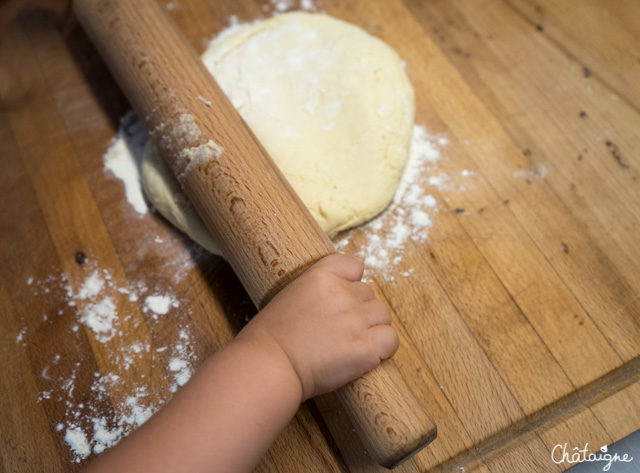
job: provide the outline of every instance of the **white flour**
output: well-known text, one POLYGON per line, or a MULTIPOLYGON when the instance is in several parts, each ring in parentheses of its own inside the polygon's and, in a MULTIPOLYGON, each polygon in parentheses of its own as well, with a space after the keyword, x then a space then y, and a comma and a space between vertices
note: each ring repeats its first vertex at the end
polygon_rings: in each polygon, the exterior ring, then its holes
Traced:
POLYGON ((184 149, 178 156, 177 161, 178 165, 183 168, 182 172, 176 176, 181 183, 191 171, 198 166, 209 161, 209 160, 218 158, 223 153, 223 148, 209 139, 208 142, 198 146, 184 149))
POLYGON ((167 314, 171 307, 178 307, 179 303, 170 296, 166 295, 152 295, 146 297, 145 302, 145 308, 149 309, 154 313, 158 315, 163 315, 167 314))
POLYGON ((432 175, 437 169, 437 164, 441 157, 441 148, 449 142, 446 138, 429 135, 425 127, 416 125, 413 133, 409 158, 400 184, 393 201, 385 211, 368 223, 338 236, 336 248, 347 248, 364 258, 366 268, 365 279, 378 274, 388 281, 394 281, 397 274, 408 278, 414 270, 408 269, 398 273, 397 268, 402 261, 407 242, 421 242, 427 240, 429 229, 438 210, 436 197, 428 193, 429 187, 436 187, 435 191, 447 178, 443 173, 437 183, 433 184, 432 175))
POLYGON ((24 326, 18 333, 16 337, 16 344, 23 344, 24 338, 26 334, 27 330, 26 326, 25 328, 24 326))
POLYGON ((85 458, 91 453, 91 449, 89 443, 85 434, 80 428, 76 427, 69 427, 66 431, 64 439, 65 441, 76 454, 80 458, 85 458))
POLYGON ((112 141, 103 158, 105 168, 124 183, 126 199, 137 213, 144 214, 148 211, 148 207, 142 191, 140 173, 140 166, 143 152, 148 136, 143 124, 138 120, 132 110, 121 118, 118 134, 112 141))
POLYGON ((97 269, 85 281, 80 289, 78 293, 77 298, 81 299, 85 299, 93 297, 99 293, 102 289, 104 285, 104 281, 99 275, 97 269))
POLYGON ((114 324, 117 318, 116 306, 111 298, 108 296, 98 302, 93 304, 89 304, 83 312, 83 315, 80 320, 93 331, 97 338, 104 343, 114 337, 114 324))
POLYGON ((169 363, 169 370, 173 373, 174 384, 169 388, 173 393, 177 388, 177 386, 183 386, 189 380, 193 373, 192 367, 188 360, 187 360, 179 355, 172 358, 169 363))
MULTIPOLYGON (((70 371, 62 373, 61 354, 54 354, 48 364, 41 369, 41 377, 47 388, 39 393, 37 402, 52 402, 64 405, 65 414, 56 427, 73 454, 74 461, 79 462, 93 453, 99 453, 116 444, 125 436, 148 419, 177 389, 188 381, 198 360, 195 354, 189 325, 182 325, 189 317, 180 317, 183 312, 189 313, 189 309, 183 306, 170 289, 156 286, 151 292, 148 282, 142 281, 129 285, 118 285, 111 271, 87 260, 84 264, 87 276, 75 289, 66 274, 52 274, 40 280, 29 277, 24 283, 32 288, 34 297, 45 297, 54 292, 63 293, 68 306, 78 308, 78 318, 68 326, 68 347, 80 346, 75 342, 84 324, 87 334, 100 344, 115 343, 119 348, 111 352, 105 346, 103 350, 110 364, 125 372, 134 367, 138 357, 152 355, 152 363, 162 365, 169 378, 168 395, 153 403, 143 374, 137 381, 125 380, 116 372, 103 374, 96 372, 90 388, 89 401, 77 402, 78 396, 86 399, 86 393, 76 393, 76 383, 83 354, 79 351, 72 355, 77 361, 67 360, 63 366, 70 366, 70 371), (128 343, 124 343, 124 337, 131 335, 122 331, 123 324, 131 325, 134 314, 123 308, 129 300, 135 301, 144 297, 144 308, 148 308, 152 316, 147 322, 152 329, 158 314, 171 318, 168 322, 182 326, 175 338, 152 352, 149 343, 138 340, 128 343), (111 390, 129 392, 122 402, 116 404, 109 394, 111 390), (113 409, 105 412, 101 406, 113 404, 113 409), (167 350, 171 353, 170 358, 160 355, 167 350)), ((24 327, 17 333, 16 344, 24 347, 29 341, 28 329, 24 327)), ((42 323, 61 323, 55 319, 65 312, 61 309, 50 317, 44 315, 42 323)))

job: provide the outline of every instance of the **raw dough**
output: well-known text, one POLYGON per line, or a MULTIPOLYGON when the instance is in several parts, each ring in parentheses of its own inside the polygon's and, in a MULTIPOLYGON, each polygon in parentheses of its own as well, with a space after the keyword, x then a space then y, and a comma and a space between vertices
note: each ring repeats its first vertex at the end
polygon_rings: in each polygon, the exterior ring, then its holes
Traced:
MULTIPOLYGON (((371 219, 388 205, 398 186, 408 155, 414 117, 414 95, 402 61, 389 46, 357 27, 325 15, 294 12, 232 29, 215 39, 202 56, 203 61, 321 226, 330 236, 371 219)), ((142 170, 143 185, 148 198, 165 217, 208 250, 220 254, 203 224, 180 190, 179 185, 149 145, 145 151, 142 170)))

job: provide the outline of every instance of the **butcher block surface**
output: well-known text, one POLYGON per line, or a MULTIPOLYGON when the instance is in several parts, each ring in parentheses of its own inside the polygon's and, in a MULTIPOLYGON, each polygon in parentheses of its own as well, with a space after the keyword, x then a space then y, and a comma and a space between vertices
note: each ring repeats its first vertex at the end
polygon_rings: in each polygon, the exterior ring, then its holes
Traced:
MULTIPOLYGON (((427 239, 405 244, 401 270, 410 275, 391 278, 371 272, 398 316, 396 327, 403 343, 393 361, 438 425, 438 439, 396 471, 553 472, 572 466, 551 461, 556 444, 596 450, 640 429, 640 52, 640 5, 635 1, 419 0, 350 1, 324 0, 318 9, 358 25, 390 44, 404 60, 416 93, 416 122, 447 141, 439 166, 456 184, 429 190, 440 203, 427 239)), ((0 312, 0 471, 76 471, 92 457, 77 463, 64 437, 75 405, 83 404, 109 418, 142 385, 148 405, 159 405, 170 398, 177 379, 169 364, 175 342, 188 330, 192 366, 228 342, 255 311, 225 260, 202 252, 154 212, 138 215, 127 202, 122 183, 105 170, 102 158, 129 105, 75 20, 34 9, 23 12, 0 39, 0 68, 17 78, 14 100, 0 108, 0 312), (118 315, 118 333, 106 341, 80 321, 87 304, 69 304, 67 287, 76 292, 97 269, 113 290, 118 315), (139 287, 146 294, 170 292, 177 306, 158 318, 142 298, 132 300, 116 288, 139 287), (115 374, 120 381, 99 396, 94 379, 115 374), (73 375, 73 390, 61 385, 73 375), (121 355, 136 345, 135 356, 121 355)), ((259 465, 259 472, 382 472, 368 456, 334 396, 305 403, 259 465)), ((198 51, 235 16, 242 22, 273 14, 272 2, 181 0, 162 4, 198 51)), ((359 229, 344 250, 358 250, 359 229)))

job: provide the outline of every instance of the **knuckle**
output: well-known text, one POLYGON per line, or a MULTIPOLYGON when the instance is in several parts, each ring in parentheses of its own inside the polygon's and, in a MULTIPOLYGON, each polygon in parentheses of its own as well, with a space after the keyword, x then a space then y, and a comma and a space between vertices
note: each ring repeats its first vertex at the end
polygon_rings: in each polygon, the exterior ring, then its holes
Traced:
POLYGON ((331 255, 335 258, 331 262, 344 268, 347 268, 351 271, 358 272, 362 272, 364 269, 364 262, 362 258, 356 255, 350 254, 339 254, 331 255))
POLYGON ((330 272, 321 267, 316 268, 312 268, 306 275, 308 282, 312 284, 316 290, 320 291, 326 289, 332 285, 332 276, 330 272))
POLYGON ((385 303, 377 299, 372 301, 372 309, 382 313, 388 312, 388 309, 385 303))
POLYGON ((326 271, 321 267, 312 267, 306 272, 305 276, 307 279, 316 281, 321 279, 325 277, 325 275, 326 271))
POLYGON ((308 281, 313 287, 314 292, 319 296, 338 309, 345 311, 349 311, 355 309, 356 299, 340 279, 329 271, 319 268, 310 272, 308 281))

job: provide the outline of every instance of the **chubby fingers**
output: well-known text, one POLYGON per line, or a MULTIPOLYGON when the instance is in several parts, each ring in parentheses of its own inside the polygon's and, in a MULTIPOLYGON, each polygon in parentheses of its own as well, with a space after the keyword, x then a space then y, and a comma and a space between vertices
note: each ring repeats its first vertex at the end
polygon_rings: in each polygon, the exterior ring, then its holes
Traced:
POLYGON ((387 306, 382 302, 376 299, 372 299, 362 304, 362 312, 370 328, 377 325, 391 325, 392 320, 391 313, 387 306))
POLYGON ((369 340, 371 348, 379 359, 385 359, 391 357, 397 350, 399 345, 399 341, 396 331, 391 327, 392 319, 392 315, 390 309, 381 301, 376 298, 375 293, 371 287, 361 282, 352 282, 347 284, 349 284, 353 293, 361 302, 359 311, 369 327, 368 332, 369 340))
POLYGON ((391 326, 386 324, 379 324, 369 328, 368 333, 370 348, 380 360, 388 359, 396 352, 399 346, 399 339, 397 334, 391 326))
POLYGON ((368 285, 362 282, 358 281, 351 281, 345 283, 351 293, 358 301, 363 302, 371 301, 376 299, 376 295, 372 288, 368 285))
POLYGON ((337 276, 349 281, 360 281, 363 275, 364 269, 364 263, 362 259, 355 255, 339 254, 333 254, 323 258, 316 263, 315 263, 313 267, 318 268, 322 267, 327 269, 337 276))
POLYGON ((362 304, 362 310, 369 325, 368 334, 370 348, 378 358, 380 360, 390 358, 397 350, 399 346, 399 339, 395 329, 391 326, 392 320, 391 312, 385 304, 377 299, 373 299, 362 304))

